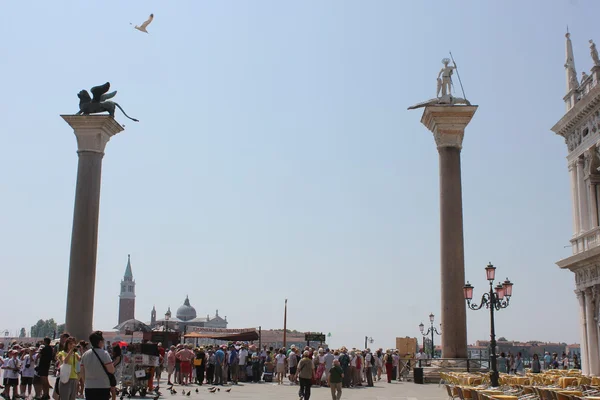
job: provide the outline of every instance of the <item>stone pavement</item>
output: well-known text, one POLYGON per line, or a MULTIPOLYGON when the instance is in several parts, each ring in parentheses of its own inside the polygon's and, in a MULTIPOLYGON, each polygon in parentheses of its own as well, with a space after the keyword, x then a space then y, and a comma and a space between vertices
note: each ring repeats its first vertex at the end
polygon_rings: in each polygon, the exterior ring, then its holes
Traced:
MULTIPOLYGON (((439 387, 435 384, 418 385, 411 382, 394 382, 389 384, 383 380, 375 383, 375 387, 369 388, 343 389, 342 399, 355 400, 446 400, 447 397, 444 386, 439 387)), ((298 400, 298 385, 290 386, 286 380, 285 385, 278 385, 274 383, 261 383, 257 384, 247 383, 231 386, 220 387, 221 390, 213 394, 209 393, 207 384, 199 388, 199 393, 195 393, 196 384, 183 389, 192 388, 191 397, 185 397, 191 400, 210 399, 217 400, 221 399, 234 400, 245 399, 268 400, 283 399, 298 400), (231 388, 229 393, 224 391, 231 388)), ((330 388, 312 387, 310 400, 332 400, 330 388)), ((180 386, 174 386, 179 393, 173 396, 173 400, 180 400, 180 386)), ((169 399, 171 395, 163 393, 164 398, 169 399)))

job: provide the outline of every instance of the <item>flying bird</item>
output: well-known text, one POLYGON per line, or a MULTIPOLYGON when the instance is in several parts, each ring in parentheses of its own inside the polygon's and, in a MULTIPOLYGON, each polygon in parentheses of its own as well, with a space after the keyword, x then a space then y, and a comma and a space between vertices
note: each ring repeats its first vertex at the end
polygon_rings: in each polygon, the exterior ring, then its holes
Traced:
POLYGON ((135 25, 135 27, 134 28, 142 32, 149 33, 146 29, 149 24, 153 21, 154 15, 152 14, 150 14, 149 18, 140 26, 135 25))

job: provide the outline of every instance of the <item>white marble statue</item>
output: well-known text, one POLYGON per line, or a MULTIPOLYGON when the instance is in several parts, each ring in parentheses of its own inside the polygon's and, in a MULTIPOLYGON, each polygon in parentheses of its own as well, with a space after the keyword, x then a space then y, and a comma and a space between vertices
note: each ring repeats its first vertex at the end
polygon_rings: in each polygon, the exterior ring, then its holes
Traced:
POLYGON ((454 71, 457 67, 455 61, 453 66, 449 66, 450 60, 445 57, 442 61, 444 66, 439 72, 437 80, 437 97, 414 105, 408 108, 409 110, 428 106, 429 105, 451 105, 464 104, 470 106, 471 104, 468 100, 461 98, 452 96, 451 91, 452 81, 451 77, 454 71))
POLYGON ((588 76, 585 71, 582 71, 581 82, 582 85, 588 78, 588 76))
POLYGON ((590 46, 590 53, 593 60, 595 66, 600 66, 600 60, 596 46, 592 39, 589 40, 590 46))
POLYGON ((444 58, 441 62, 445 65, 438 74, 437 83, 437 92, 436 96, 440 98, 440 92, 441 90, 441 96, 451 95, 452 80, 451 76, 456 68, 456 64, 457 63, 453 62, 454 66, 449 66, 450 59, 444 58))

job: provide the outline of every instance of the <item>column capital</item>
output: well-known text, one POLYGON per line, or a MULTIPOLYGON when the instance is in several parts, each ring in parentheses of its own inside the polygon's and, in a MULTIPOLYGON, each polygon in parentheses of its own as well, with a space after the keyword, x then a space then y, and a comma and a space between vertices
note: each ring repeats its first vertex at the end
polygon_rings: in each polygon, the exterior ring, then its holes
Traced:
POLYGON ((478 106, 440 105, 425 107, 421 120, 421 123, 427 127, 433 134, 438 149, 444 147, 453 147, 461 149, 464 135, 464 130, 471 120, 476 111, 478 106))
POLYGON ((572 161, 568 163, 568 170, 571 171, 576 170, 577 165, 577 161, 572 161))
POLYGON ((73 129, 77 140, 78 152, 93 152, 103 154, 106 145, 111 137, 124 130, 122 126, 112 117, 108 115, 60 115, 73 129))

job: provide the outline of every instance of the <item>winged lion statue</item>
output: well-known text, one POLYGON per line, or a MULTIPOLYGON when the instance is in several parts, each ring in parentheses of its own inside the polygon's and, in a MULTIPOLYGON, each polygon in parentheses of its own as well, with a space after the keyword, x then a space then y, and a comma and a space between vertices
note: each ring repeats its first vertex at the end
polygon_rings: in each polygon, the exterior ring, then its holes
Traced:
POLYGON ((82 90, 77 94, 80 100, 79 105, 79 111, 75 115, 86 115, 104 112, 108 112, 111 117, 114 117, 115 111, 115 107, 118 107, 126 117, 134 121, 139 122, 138 120, 127 115, 123 109, 118 103, 106 100, 113 98, 117 94, 117 90, 107 94, 110 88, 110 83, 106 82, 105 84, 97 86, 91 88, 92 97, 91 98, 87 90, 82 90))

